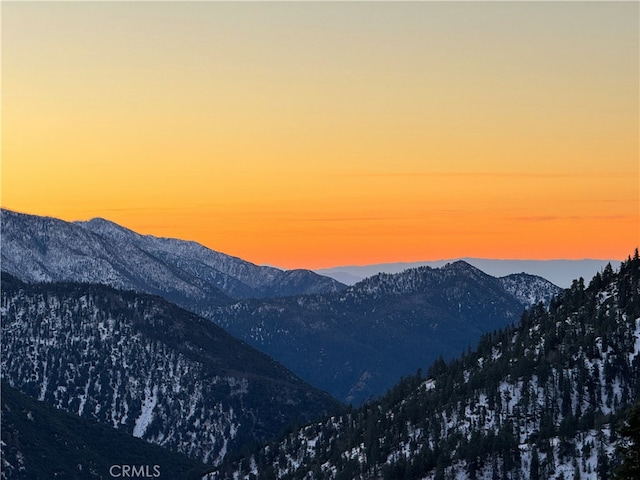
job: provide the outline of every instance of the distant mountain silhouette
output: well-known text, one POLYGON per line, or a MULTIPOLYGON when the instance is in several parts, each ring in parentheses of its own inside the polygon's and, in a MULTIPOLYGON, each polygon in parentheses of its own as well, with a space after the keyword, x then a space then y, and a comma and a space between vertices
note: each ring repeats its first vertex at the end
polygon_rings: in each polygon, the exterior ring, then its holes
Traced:
POLYGON ((617 260, 592 259, 572 260, 514 260, 474 258, 465 257, 443 260, 414 262, 375 264, 360 266, 341 266, 315 270, 317 273, 331 277, 345 284, 352 285, 365 278, 380 273, 399 273, 405 269, 426 266, 438 268, 458 260, 463 260, 490 275, 499 277, 515 273, 526 273, 542 277, 562 288, 568 288, 573 280, 581 277, 590 278, 609 264, 616 265, 621 262, 617 260))

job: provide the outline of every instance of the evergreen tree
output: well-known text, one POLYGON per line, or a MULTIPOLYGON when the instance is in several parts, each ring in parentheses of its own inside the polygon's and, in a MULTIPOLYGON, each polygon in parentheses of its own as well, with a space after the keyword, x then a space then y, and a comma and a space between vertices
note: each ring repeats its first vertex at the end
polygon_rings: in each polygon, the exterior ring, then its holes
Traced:
POLYGON ((630 410, 626 420, 619 429, 619 433, 623 438, 620 444, 619 449, 622 459, 622 463, 616 473, 616 478, 621 480, 626 479, 636 479, 640 478, 640 402, 637 402, 630 410))
POLYGON ((534 447, 532 452, 532 456, 530 465, 529 480, 539 480, 540 476, 539 475, 539 469, 540 465, 538 452, 536 448, 534 447))

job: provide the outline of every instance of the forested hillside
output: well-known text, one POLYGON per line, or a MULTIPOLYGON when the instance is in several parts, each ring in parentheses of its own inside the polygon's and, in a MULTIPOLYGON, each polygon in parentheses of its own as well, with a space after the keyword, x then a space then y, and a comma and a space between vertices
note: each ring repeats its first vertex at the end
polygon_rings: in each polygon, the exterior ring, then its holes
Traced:
POLYGON ((107 286, 71 283, 26 284, 4 273, 2 279, 2 348, 1 371, 3 380, 23 393, 62 410, 103 423, 148 441, 185 454, 202 462, 216 464, 229 452, 236 450, 248 442, 263 442, 278 435, 290 422, 306 422, 335 411, 339 404, 327 394, 311 387, 275 361, 231 336, 209 321, 174 305, 159 297, 114 289, 107 286))
POLYGON ((581 278, 553 300, 548 309, 541 304, 525 313, 517 327, 509 327, 484 336, 476 349, 451 362, 436 361, 424 376, 421 372, 402 381, 385 396, 358 409, 312 424, 257 452, 226 465, 208 478, 232 478, 333 479, 594 479, 605 480, 611 477, 619 460, 616 448, 619 439, 618 426, 628 407, 640 396, 640 259, 636 250, 635 256, 623 263, 617 272, 610 265, 586 284, 581 278))

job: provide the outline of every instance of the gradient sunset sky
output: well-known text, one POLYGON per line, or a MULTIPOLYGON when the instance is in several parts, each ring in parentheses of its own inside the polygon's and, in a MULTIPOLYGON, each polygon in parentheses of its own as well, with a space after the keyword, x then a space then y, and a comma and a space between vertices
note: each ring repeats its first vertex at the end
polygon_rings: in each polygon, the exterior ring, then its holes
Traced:
POLYGON ((141 233, 188 239, 259 264, 309 268, 462 257, 539 259, 562 258, 626 258, 640 242, 639 2, 15 2, 2 1, 2 207, 74 221, 102 216, 141 233))

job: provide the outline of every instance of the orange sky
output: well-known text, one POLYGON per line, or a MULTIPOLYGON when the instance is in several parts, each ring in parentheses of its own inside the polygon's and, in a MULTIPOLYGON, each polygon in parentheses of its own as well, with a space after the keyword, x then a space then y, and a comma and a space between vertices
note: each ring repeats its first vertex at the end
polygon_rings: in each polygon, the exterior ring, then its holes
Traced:
POLYGON ((196 240, 211 248, 261 264, 308 268, 473 256, 493 258, 625 258, 640 242, 639 187, 639 2, 44 2, 2 2, 2 206, 23 212, 74 220, 102 216, 142 233, 196 240))

